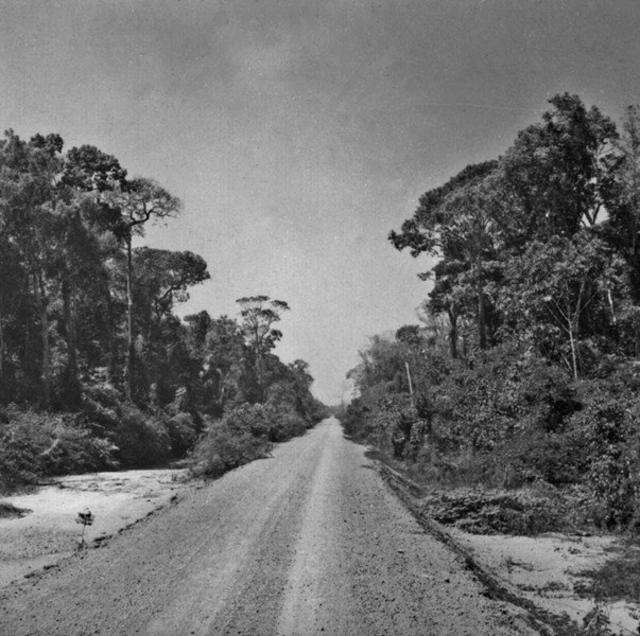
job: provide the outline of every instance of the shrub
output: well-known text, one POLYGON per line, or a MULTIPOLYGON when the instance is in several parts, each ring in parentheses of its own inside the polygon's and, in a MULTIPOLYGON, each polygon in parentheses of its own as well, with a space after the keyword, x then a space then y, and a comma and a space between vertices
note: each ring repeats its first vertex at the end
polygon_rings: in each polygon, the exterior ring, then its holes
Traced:
POLYGON ((223 421, 230 430, 241 434, 247 432, 256 437, 267 436, 270 428, 270 422, 269 413, 265 407, 260 404, 250 404, 246 403, 228 410, 223 417, 223 421))
POLYGON ((239 428, 236 413, 232 412, 219 420, 213 421, 208 424, 204 436, 197 444, 192 454, 192 470, 194 474, 216 477, 229 470, 253 460, 267 455, 272 446, 266 434, 254 435, 249 427, 239 428))
POLYGON ((88 429, 57 422, 53 428, 53 443, 39 455, 40 469, 43 474, 56 475, 94 471, 117 468, 118 464, 115 457, 117 449, 108 439, 96 437, 88 429))
POLYGON ((180 412, 167 420, 166 426, 168 431, 171 447, 171 452, 174 457, 183 457, 193 446, 197 437, 197 427, 192 416, 188 413, 180 412))
POLYGON ((37 481, 47 475, 57 475, 73 472, 82 472, 113 468, 117 467, 116 454, 117 450, 111 442, 103 438, 97 437, 83 424, 82 419, 75 414, 52 414, 21 410, 14 406, 8 406, 2 413, 0 420, 0 489, 6 492, 37 481))
POLYGON ((299 435, 303 434, 307 429, 307 424, 303 418, 293 411, 271 411, 269 430, 268 435, 271 442, 282 442, 299 435))
POLYGON ((253 460, 266 456, 271 449, 274 442, 280 442, 305 432, 307 428, 307 422, 297 413, 284 407, 277 409, 257 404, 244 404, 228 410, 220 420, 209 421, 204 435, 196 445, 192 454, 192 472, 197 475, 216 477, 229 470, 253 460))
POLYGON ((169 434, 163 422, 157 419, 151 418, 135 407, 131 406, 122 406, 122 414, 117 427, 113 434, 113 441, 119 449, 118 457, 122 465, 126 467, 148 467, 160 465, 169 459, 171 451, 171 442, 169 434))

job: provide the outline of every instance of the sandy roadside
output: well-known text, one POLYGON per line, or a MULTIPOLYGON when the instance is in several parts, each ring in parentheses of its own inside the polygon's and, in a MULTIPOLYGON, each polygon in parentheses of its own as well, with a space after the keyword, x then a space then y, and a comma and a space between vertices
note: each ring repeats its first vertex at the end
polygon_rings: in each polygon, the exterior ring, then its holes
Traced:
POLYGON ((425 493, 422 487, 384 462, 378 461, 378 468, 392 489, 412 512, 426 530, 454 549, 458 554, 471 561, 473 568, 492 588, 499 597, 507 596, 520 606, 535 607, 542 610, 535 615, 547 616, 559 625, 564 622, 563 616, 570 620, 575 628, 582 626, 584 618, 597 606, 599 612, 607 617, 612 633, 632 636, 640 633, 640 603, 635 599, 604 603, 577 593, 578 587, 586 587, 589 581, 584 572, 597 570, 624 550, 623 540, 619 535, 607 534, 580 535, 550 532, 532 536, 497 534, 473 534, 450 524, 446 525, 435 520, 424 503, 425 493))
MULTIPOLYGON (((619 538, 613 535, 576 536, 559 533, 549 533, 535 537, 496 535, 475 535, 451 528, 447 531, 457 543, 467 548, 477 561, 499 579, 510 585, 521 596, 528 599, 546 610, 558 615, 565 613, 578 624, 582 624, 583 618, 594 608, 594 599, 581 597, 574 590, 575 584, 585 583, 587 579, 580 575, 583 571, 598 569, 617 552, 619 538)), ((611 626, 617 633, 633 635, 638 633, 640 613, 640 603, 619 602, 604 604, 600 607, 608 616, 611 626)))
POLYGON ((50 567, 73 553, 78 547, 83 527, 75 522, 79 512, 89 508, 94 518, 94 524, 86 528, 85 539, 88 545, 114 534, 163 506, 190 485, 184 483, 185 472, 180 470, 159 469, 95 473, 55 478, 53 485, 44 486, 31 493, 5 497, 0 500, 30 511, 22 517, 0 517, 0 588, 42 569, 50 567))

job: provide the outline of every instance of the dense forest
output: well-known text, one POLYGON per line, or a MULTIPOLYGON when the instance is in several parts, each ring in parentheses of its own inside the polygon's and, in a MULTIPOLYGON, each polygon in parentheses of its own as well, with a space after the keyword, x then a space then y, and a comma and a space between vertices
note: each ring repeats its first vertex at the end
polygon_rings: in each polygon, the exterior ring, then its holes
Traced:
POLYGON ((556 492, 570 492, 583 521, 603 527, 638 529, 640 518, 640 110, 630 106, 620 128, 596 107, 587 108, 578 96, 563 94, 553 97, 542 119, 521 131, 503 156, 467 167, 448 181, 421 196, 414 214, 388 236, 393 248, 428 259, 429 271, 420 276, 432 286, 420 311, 420 324, 402 326, 393 337, 375 336, 351 373, 357 394, 341 417, 349 435, 372 442, 421 480, 446 485, 476 485, 510 489, 540 483, 556 492))
POLYGON ((190 453, 195 471, 215 475, 267 451, 270 444, 300 433, 322 416, 323 408, 310 394, 312 379, 304 360, 285 365, 273 351, 282 334, 276 327, 288 303, 261 295, 238 299, 239 318, 213 318, 205 311, 180 319, 175 312, 176 303, 187 300, 190 288, 210 278, 206 263, 198 254, 157 249, 139 244, 149 223, 168 222, 182 211, 180 201, 152 179, 130 177, 116 158, 88 144, 65 151, 59 134, 35 135, 27 142, 8 130, 0 144, 0 490, 7 490, 49 474, 106 468, 158 465, 190 453))

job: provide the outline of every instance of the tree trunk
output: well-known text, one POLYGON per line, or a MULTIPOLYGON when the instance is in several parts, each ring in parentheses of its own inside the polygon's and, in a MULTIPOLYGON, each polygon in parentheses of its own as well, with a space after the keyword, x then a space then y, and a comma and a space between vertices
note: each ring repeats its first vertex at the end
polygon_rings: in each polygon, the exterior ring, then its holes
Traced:
POLYGON ((458 359, 458 353, 457 344, 458 340, 457 321, 457 313, 454 309, 448 308, 447 312, 450 324, 449 336, 449 340, 450 352, 452 359, 458 359))
POLYGON ((106 343, 108 353, 107 370, 108 380, 111 384, 116 385, 118 365, 118 354, 116 338, 114 333, 116 326, 111 294, 107 285, 104 291, 105 300, 107 309, 107 322, 105 330, 107 342, 106 343))
POLYGON ((38 273, 34 282, 40 310, 41 326, 41 344, 42 348, 41 357, 42 406, 45 409, 49 408, 51 401, 51 367, 49 337, 48 306, 44 284, 44 278, 42 273, 38 273))
POLYGON ((133 312, 132 279, 133 270, 132 259, 132 239, 130 235, 126 239, 127 260, 126 281, 127 307, 127 343, 126 366, 125 389, 126 397, 130 400, 133 394, 134 372, 134 360, 135 354, 133 334, 133 312))
MULTIPOLYGON (((635 308, 640 308, 640 276, 638 276, 636 272, 640 270, 640 266, 636 268, 632 268, 630 276, 630 286, 632 302, 635 308)), ((636 318, 633 325, 634 347, 634 356, 636 360, 640 360, 640 322, 636 318)))
POLYGON ((617 321, 613 299, 610 286, 609 288, 608 286, 606 294, 611 314, 612 324, 616 325, 617 321))
POLYGON ((5 376, 5 368, 4 364, 5 358, 5 349, 6 347, 4 335, 4 327, 2 318, 0 315, 0 403, 3 403, 6 397, 7 390, 5 376))
POLYGON ((476 277, 477 299, 478 320, 479 340, 479 345, 481 350, 485 350, 487 347, 486 324, 486 312, 484 292, 482 280, 483 273, 480 252, 476 256, 476 277))
POLYGON ((258 394, 260 403, 264 402, 263 370, 262 346, 259 331, 259 326, 256 320, 254 331, 254 335, 256 346, 256 372, 258 387, 258 394))
POLYGON ((572 368, 574 380, 577 381, 578 379, 578 373, 577 358, 575 340, 574 332, 573 321, 569 318, 570 314, 568 314, 568 326, 570 345, 572 361, 572 368))
POLYGON ((405 367, 407 378, 410 397, 411 403, 415 409, 415 403, 413 386, 409 363, 405 360, 405 367))
MULTIPOLYGON (((31 385, 37 374, 34 370, 35 368, 35 356, 33 352, 33 340, 31 327, 32 325, 30 318, 32 313, 29 312, 28 316, 24 321, 24 341, 20 358, 20 365, 23 373, 27 379, 27 385, 31 385)), ((32 279, 31 275, 26 275, 24 281, 24 299, 30 298, 31 294, 32 279)))
POLYGON ((78 371, 76 345, 71 303, 71 292, 68 280, 65 278, 62 282, 61 288, 62 292, 64 329, 64 335, 67 347, 67 360, 65 396, 70 406, 77 406, 80 401, 80 385, 78 377, 78 371))
POLYGON ((485 300, 484 295, 481 288, 478 293, 478 315, 479 337, 479 344, 481 349, 484 350, 487 348, 486 323, 486 315, 485 300))

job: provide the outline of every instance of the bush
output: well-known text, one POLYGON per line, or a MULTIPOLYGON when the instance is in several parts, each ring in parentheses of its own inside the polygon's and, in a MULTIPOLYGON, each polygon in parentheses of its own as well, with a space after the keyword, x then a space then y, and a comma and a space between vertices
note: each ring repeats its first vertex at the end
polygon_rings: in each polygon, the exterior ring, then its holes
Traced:
POLYGON ((198 476, 216 477, 231 469, 267 455, 272 445, 266 433, 253 434, 251 426, 238 426, 248 417, 244 407, 240 408, 244 411, 240 414, 234 410, 219 420, 209 422, 204 436, 197 444, 192 454, 192 472, 198 476))
POLYGON ((52 414, 21 410, 14 406, 10 406, 2 411, 0 419, 0 490, 6 492, 37 482, 44 476, 109 469, 117 467, 116 448, 110 441, 96 436, 83 424, 82 419, 75 414, 52 414))
POLYGON ((221 419, 208 422, 204 435, 196 445, 191 457, 193 474, 216 477, 231 469, 268 454, 274 442, 280 442, 305 432, 308 424, 299 414, 285 408, 277 409, 257 404, 243 404, 227 411, 221 419))
POLYGON ((193 445, 197 437, 198 426, 191 414, 183 412, 174 413, 169 417, 162 409, 150 414, 125 401, 117 390, 110 385, 104 383, 97 386, 87 387, 83 396, 83 412, 85 420, 93 426, 97 433, 110 439, 119 449, 118 456, 123 466, 130 468, 156 466, 164 463, 171 457, 176 458, 183 457, 193 445))
POLYGON ((148 416, 134 406, 123 406, 121 418, 117 427, 113 434, 113 441, 119 449, 118 457, 123 467, 148 467, 157 466, 167 461, 171 453, 171 442, 169 433, 163 422, 148 416))
POLYGON ((245 403, 229 410, 225 413, 222 420, 229 429, 240 434, 248 432, 255 437, 267 436, 270 429, 270 420, 269 413, 265 407, 260 404, 251 404, 245 403))
POLYGON ((303 418, 293 411, 271 411, 269 430, 268 435, 271 442, 282 442, 304 433, 307 429, 307 424, 303 418))
POLYGON ((170 440, 172 456, 177 458, 182 457, 192 448, 197 438, 197 427, 190 413, 180 412, 168 419, 166 425, 170 440))

